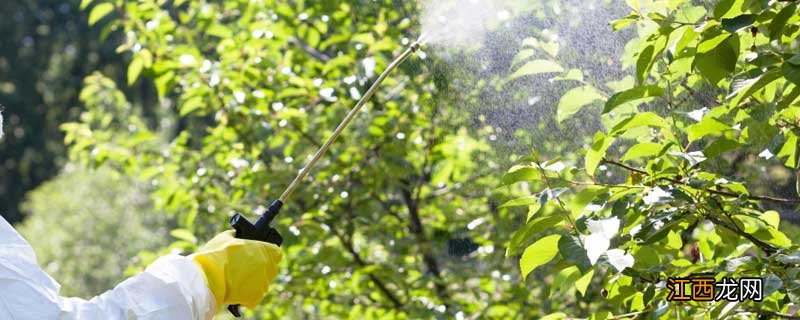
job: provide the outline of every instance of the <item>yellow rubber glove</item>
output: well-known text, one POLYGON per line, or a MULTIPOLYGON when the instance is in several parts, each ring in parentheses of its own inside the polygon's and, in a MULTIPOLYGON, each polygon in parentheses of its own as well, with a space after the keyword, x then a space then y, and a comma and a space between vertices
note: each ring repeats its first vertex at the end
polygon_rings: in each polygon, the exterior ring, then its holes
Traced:
POLYGON ((200 251, 190 256, 202 269, 207 285, 215 297, 217 304, 217 308, 232 304, 240 304, 249 308, 255 307, 263 298, 278 272, 278 265, 282 258, 282 253, 279 247, 270 243, 235 238, 235 232, 231 230, 219 234, 203 246, 200 251))

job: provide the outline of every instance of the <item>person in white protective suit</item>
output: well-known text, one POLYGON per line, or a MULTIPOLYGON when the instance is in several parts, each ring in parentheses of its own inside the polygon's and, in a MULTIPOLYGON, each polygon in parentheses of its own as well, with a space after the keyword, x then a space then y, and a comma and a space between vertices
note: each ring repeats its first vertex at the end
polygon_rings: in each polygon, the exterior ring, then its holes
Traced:
POLYGON ((111 320, 122 319, 212 319, 219 309, 230 304, 238 304, 252 308, 261 301, 278 272, 278 265, 282 257, 280 248, 270 243, 236 239, 231 231, 221 233, 201 248, 199 252, 188 256, 171 255, 163 256, 147 267, 145 271, 126 280, 107 292, 88 300, 59 296, 60 286, 38 266, 33 250, 23 237, 4 219, 0 219, 0 320, 93 319, 111 320))

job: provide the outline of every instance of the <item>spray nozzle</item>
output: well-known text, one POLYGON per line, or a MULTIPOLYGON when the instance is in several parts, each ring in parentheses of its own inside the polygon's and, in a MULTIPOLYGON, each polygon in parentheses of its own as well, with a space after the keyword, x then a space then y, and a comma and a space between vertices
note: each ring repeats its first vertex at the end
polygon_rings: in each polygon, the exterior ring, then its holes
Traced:
POLYGON ((421 45, 420 43, 415 41, 410 46, 410 48, 412 52, 416 52, 420 49, 421 45))

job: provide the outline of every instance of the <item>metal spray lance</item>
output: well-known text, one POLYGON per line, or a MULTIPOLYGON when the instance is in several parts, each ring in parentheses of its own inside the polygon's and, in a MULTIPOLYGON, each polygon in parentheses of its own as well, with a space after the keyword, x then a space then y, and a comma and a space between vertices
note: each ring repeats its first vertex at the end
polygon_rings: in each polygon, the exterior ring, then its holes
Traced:
MULTIPOLYGON (((272 220, 276 217, 284 203, 322 157, 338 137, 351 122, 362 108, 371 98, 388 75, 412 54, 420 48, 419 42, 414 42, 401 54, 394 59, 380 75, 361 98, 349 112, 327 140, 316 152, 311 159, 287 187, 277 200, 273 201, 259 219, 253 224, 240 214, 234 215, 230 221, 230 225, 235 229, 237 238, 267 242, 280 246, 283 240, 280 234, 270 226, 272 220)), ((229 305, 228 309, 236 318, 241 316, 238 305, 229 305)))

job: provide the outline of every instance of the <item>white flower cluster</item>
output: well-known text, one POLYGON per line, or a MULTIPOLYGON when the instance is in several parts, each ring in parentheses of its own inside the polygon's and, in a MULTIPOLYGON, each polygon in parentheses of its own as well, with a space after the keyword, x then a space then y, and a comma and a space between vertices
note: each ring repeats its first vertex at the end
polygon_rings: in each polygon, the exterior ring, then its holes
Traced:
POLYGON ((598 220, 587 220, 587 227, 590 231, 590 235, 581 237, 589 259, 593 266, 603 254, 606 254, 609 263, 616 269, 621 272, 625 269, 634 265, 634 257, 621 249, 609 249, 610 245, 610 239, 614 237, 619 230, 620 220, 616 217, 598 220))

